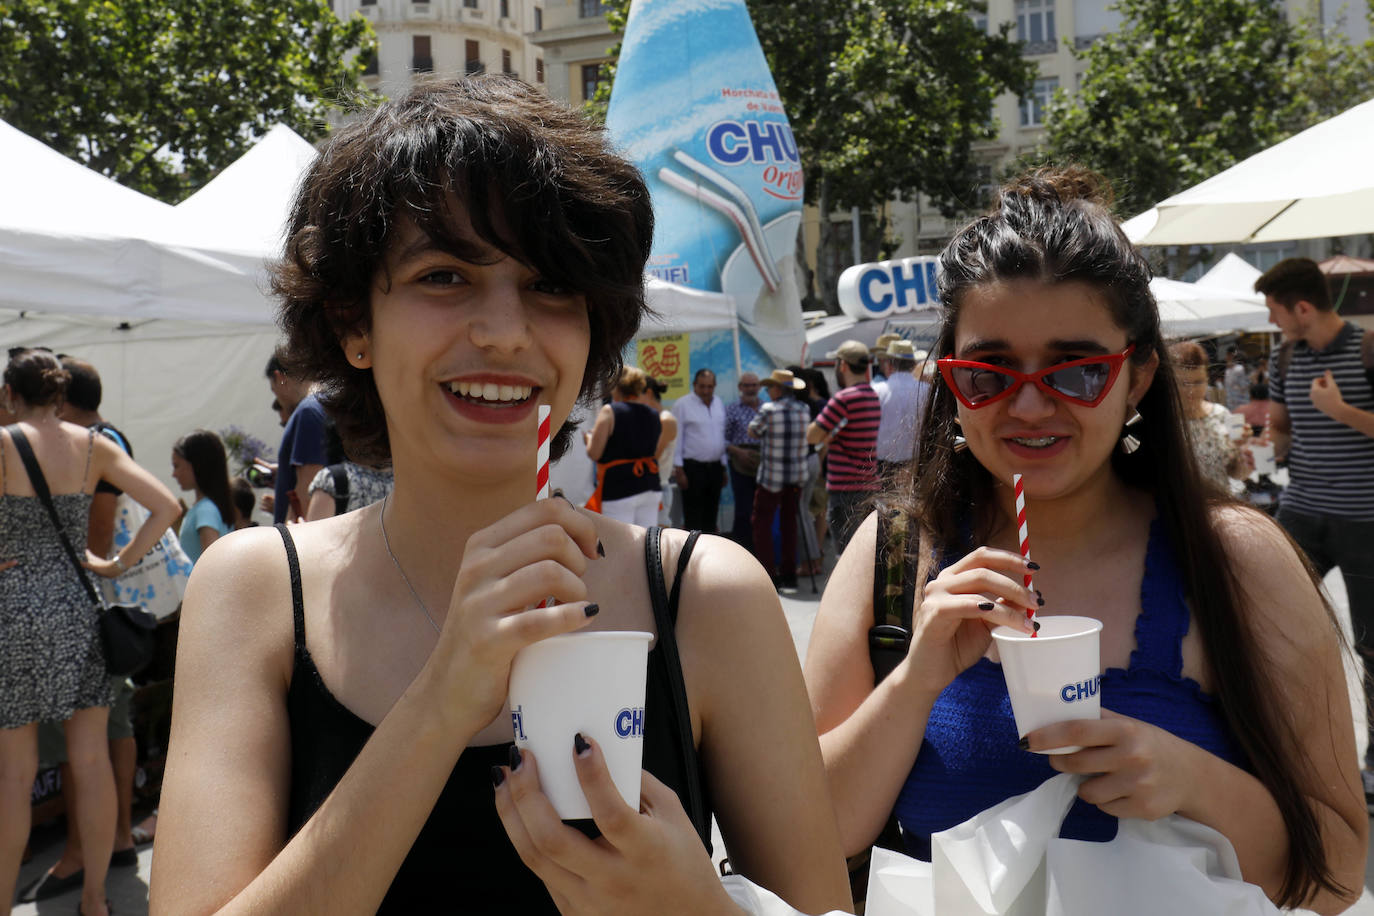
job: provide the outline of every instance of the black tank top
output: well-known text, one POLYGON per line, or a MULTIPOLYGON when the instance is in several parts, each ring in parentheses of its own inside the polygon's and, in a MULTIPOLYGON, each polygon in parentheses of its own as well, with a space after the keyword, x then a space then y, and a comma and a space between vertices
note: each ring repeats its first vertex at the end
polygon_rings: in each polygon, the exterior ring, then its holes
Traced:
MULTIPOLYGON (((611 461, 652 457, 661 433, 661 420, 657 410, 635 402, 613 402, 614 427, 598 463, 607 463, 611 461)), ((634 465, 622 464, 604 470, 603 500, 622 499, 652 490, 660 490, 661 483, 658 475, 641 466, 640 473, 636 474, 634 465)))
MULTIPOLYGON (((465 748, 377 912, 391 914, 446 912, 509 914, 557 914, 557 909, 541 881, 521 863, 496 813, 490 776, 491 766, 508 764, 509 743, 465 748)), ((288 830, 293 836, 332 791, 375 730, 329 693, 306 646, 300 567, 293 541, 286 527, 278 524, 286 549, 291 580, 295 638, 294 670, 287 696, 292 751, 288 830)), ((693 532, 683 548, 671 597, 665 591, 659 545, 660 527, 646 534, 646 564, 658 637, 648 656, 643 767, 677 792, 709 852, 710 846, 710 805, 700 778, 697 751, 692 744, 686 696, 674 635, 681 581, 699 532, 693 532)), ((361 832, 356 842, 365 855, 369 838, 361 832)), ((403 786, 407 774, 397 771, 394 783, 403 786)))

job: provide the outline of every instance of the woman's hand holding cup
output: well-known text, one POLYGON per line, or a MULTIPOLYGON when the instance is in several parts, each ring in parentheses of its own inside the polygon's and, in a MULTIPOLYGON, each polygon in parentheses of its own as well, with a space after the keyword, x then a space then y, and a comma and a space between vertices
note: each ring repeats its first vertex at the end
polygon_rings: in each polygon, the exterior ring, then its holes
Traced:
POLYGON ((563 499, 548 499, 528 504, 468 538, 444 626, 429 665, 445 684, 445 694, 457 700, 468 729, 479 730, 504 712, 511 661, 517 651, 530 643, 581 628, 599 608, 586 602, 586 587, 582 580, 589 562, 598 558, 599 545, 594 522, 563 499), (552 594, 561 602, 545 608, 536 605, 552 594))
POLYGON ((675 793, 645 770, 642 775, 639 811, 625 804, 612 779, 598 744, 585 739, 569 749, 600 836, 594 840, 564 823, 539 787, 538 763, 529 751, 512 761, 518 766, 493 768, 496 809, 521 860, 544 882, 562 916, 653 913, 666 914, 739 913, 716 876, 701 841, 675 793))
POLYGON ((926 691, 936 694, 985 654, 991 642, 991 629, 1001 625, 1033 633, 1034 625, 1027 619, 1026 610, 1037 606, 1038 596, 1023 584, 1027 569, 1035 569, 1020 554, 984 545, 949 566, 927 585, 914 615, 912 640, 905 664, 908 678, 918 679, 926 691))

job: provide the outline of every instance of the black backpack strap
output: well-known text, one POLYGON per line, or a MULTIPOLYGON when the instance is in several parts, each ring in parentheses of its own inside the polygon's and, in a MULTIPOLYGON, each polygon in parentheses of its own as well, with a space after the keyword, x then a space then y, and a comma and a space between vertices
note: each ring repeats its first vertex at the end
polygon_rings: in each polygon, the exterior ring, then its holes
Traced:
POLYGON ((656 525, 647 530, 645 538, 645 559, 658 638, 657 646, 668 672, 668 682, 678 727, 677 738, 679 757, 684 767, 688 814, 705 846, 710 849, 711 829, 701 785, 700 765, 691 730, 691 719, 685 683, 675 637, 675 629, 679 598, 685 571, 700 532, 696 530, 690 534, 680 554, 672 594, 668 594, 662 564, 661 537, 662 527, 656 525))
POLYGON ((349 499, 349 482, 344 464, 333 464, 327 467, 333 480, 335 492, 334 494, 335 516, 345 514, 349 499))
POLYGON ((45 507, 74 570, 94 605, 103 606, 75 552, 57 514, 47 482, 30 444, 21 428, 15 423, 5 428, 14 444, 16 450, 24 465, 36 495, 45 507))
POLYGON ((1360 344, 1362 366, 1371 389, 1374 389, 1374 334, 1364 329, 1360 344))

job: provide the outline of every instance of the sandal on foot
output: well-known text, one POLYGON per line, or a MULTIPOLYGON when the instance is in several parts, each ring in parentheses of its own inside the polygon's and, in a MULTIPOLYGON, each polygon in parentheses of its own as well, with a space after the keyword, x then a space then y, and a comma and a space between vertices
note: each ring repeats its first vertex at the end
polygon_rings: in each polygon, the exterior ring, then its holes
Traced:
POLYGON ((134 826, 131 831, 131 836, 135 847, 143 846, 153 842, 155 835, 141 826, 134 826))
POLYGON ((19 903, 29 903, 49 899, 71 891, 80 889, 84 880, 84 870, 79 870, 65 877, 57 877, 49 870, 19 892, 18 899, 19 903))

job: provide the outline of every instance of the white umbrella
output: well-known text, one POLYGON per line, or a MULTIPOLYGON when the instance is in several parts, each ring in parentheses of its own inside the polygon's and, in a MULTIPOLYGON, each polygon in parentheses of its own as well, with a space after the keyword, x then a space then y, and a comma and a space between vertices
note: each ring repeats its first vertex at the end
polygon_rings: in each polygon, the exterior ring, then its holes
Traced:
POLYGON ((1128 236, 1136 245, 1171 245, 1247 243, 1374 233, 1374 154, 1370 154, 1374 131, 1374 102, 1373 98, 1254 155, 1232 167, 1172 197, 1122 225, 1128 236))
POLYGON ((1167 338, 1212 336, 1239 331, 1273 331, 1277 329, 1268 322, 1268 311, 1258 296, 1252 292, 1229 290, 1155 277, 1149 284, 1158 304, 1163 332, 1167 338))

